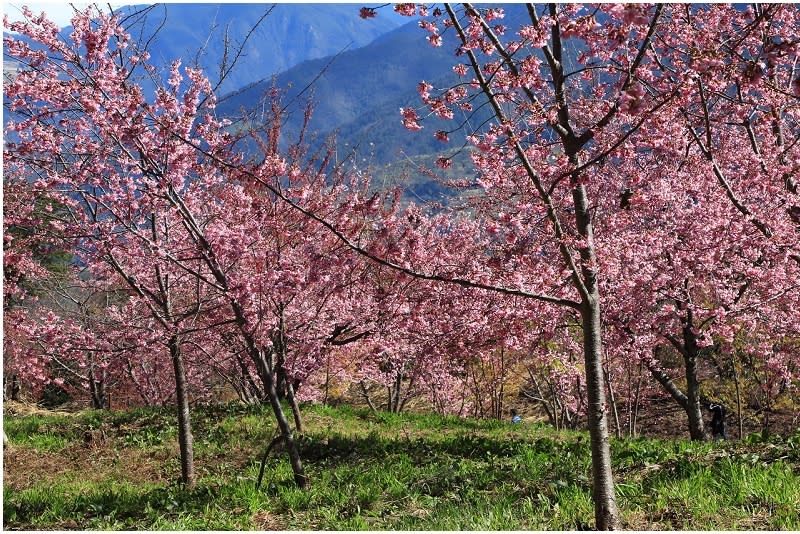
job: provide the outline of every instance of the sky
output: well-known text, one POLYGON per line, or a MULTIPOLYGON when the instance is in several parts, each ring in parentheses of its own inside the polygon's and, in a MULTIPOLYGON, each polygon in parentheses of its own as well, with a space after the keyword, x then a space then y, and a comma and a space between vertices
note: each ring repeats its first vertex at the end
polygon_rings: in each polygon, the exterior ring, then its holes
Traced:
MULTIPOLYGON (((72 16, 74 12, 69 2, 57 2, 53 1, 45 2, 40 1, 38 2, 3 1, 3 11, 8 15, 11 20, 18 20, 22 18, 21 11, 21 6, 28 5, 35 14, 44 11, 48 16, 52 20, 62 27, 69 25, 72 16)), ((91 4, 90 2, 71 2, 76 8, 82 9, 91 4)))
MULTIPOLYGON (((3 9, 3 13, 8 15, 10 20, 14 21, 22 19, 21 7, 26 4, 36 14, 44 11, 48 17, 61 27, 69 26, 74 11, 70 4, 74 5, 77 9, 81 10, 92 4, 96 4, 102 9, 106 10, 109 3, 105 1, 96 2, 62 1, 38 1, 2 0, 3 9)), ((112 9, 125 5, 134 3, 136 2, 117 3, 119 2, 111 2, 112 9)))
MULTIPOLYGON (((101 8, 105 9, 109 3, 107 0, 92 2, 66 1, 54 1, 56 0, 31 2, 16 0, 2 0, 3 13, 8 14, 11 20, 18 20, 22 18, 21 11, 21 6, 28 5, 36 15, 42 11, 46 12, 48 17, 61 27, 68 26, 72 17, 74 12, 70 4, 74 5, 77 9, 82 9, 91 4, 96 4, 101 8)), ((113 9, 125 5, 133 5, 137 3, 152 3, 145 1, 146 2, 129 1, 123 3, 115 2, 110 3, 113 9)), ((186 0, 178 2, 174 0, 169 1, 176 3, 205 3, 209 0, 186 0)), ((236 0, 241 3, 248 3, 258 1, 256 0, 236 0)), ((316 2, 324 2, 327 0, 313 0, 316 2)))

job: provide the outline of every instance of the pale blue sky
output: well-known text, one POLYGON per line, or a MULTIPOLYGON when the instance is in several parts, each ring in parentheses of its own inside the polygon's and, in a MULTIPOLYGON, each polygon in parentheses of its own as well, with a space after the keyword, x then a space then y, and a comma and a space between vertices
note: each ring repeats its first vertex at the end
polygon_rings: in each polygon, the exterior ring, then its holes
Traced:
MULTIPOLYGON (((74 12, 68 2, 45 1, 29 2, 12 0, 11 2, 3 1, 3 11, 8 15, 10 20, 18 20, 22 18, 20 6, 28 5, 34 13, 45 12, 49 18, 61 26, 67 26, 74 12)), ((72 2, 76 8, 81 9, 92 3, 90 2, 72 2)), ((106 5, 101 3, 100 5, 106 5)))
MULTIPOLYGON (((22 18, 20 9, 22 5, 27 5, 37 14, 42 11, 47 12, 48 17, 62 27, 69 25, 70 20, 74 12, 69 1, 60 1, 50 0, 31 2, 16 0, 2 0, 3 12, 8 14, 11 20, 17 20, 22 18)), ((71 2, 77 9, 82 9, 89 5, 95 3, 102 9, 106 9, 109 1, 88 2, 71 2)), ((140 2, 128 0, 127 2, 111 2, 111 6, 114 8, 126 5, 133 5, 139 3, 146 4, 151 2, 146 1, 140 2)), ((180 0, 177 2, 170 0, 173 3, 209 3, 209 0, 180 0)), ((264 0, 236 0, 240 3, 256 3, 264 0)), ((315 0, 314 2, 325 3, 329 0, 315 0)), ((295 3, 292 1, 282 0, 283 3, 295 3)))

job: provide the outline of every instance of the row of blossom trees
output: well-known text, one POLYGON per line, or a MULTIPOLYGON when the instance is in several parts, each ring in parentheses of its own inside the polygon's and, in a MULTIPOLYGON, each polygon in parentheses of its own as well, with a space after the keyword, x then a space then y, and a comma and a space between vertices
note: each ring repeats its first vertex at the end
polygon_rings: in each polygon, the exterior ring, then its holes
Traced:
MULTIPOLYGON (((293 433, 303 428, 297 400, 326 397, 333 376, 356 385, 372 406, 371 383, 386 387, 386 409, 400 411, 414 395, 425 395, 439 412, 502 416, 510 376, 530 373, 524 393, 542 403, 554 425, 571 424, 584 414, 591 434, 597 528, 615 528, 618 523, 608 443, 607 399, 619 429, 618 397, 634 407, 631 369, 650 373, 643 387, 661 387, 685 410, 692 439, 704 438, 700 362, 756 358, 766 388, 791 386, 798 368, 800 202, 797 197, 800 21, 795 7, 777 5, 744 9, 727 6, 520 6, 524 23, 506 29, 502 8, 397 5, 398 12, 418 16, 434 47, 452 39, 457 45, 459 86, 442 88, 419 84, 424 109, 447 120, 486 106, 494 119, 469 137, 475 174, 456 182, 473 190, 455 206, 435 212, 400 204, 400 191, 375 192, 364 174, 281 136, 282 109, 277 91, 265 98, 272 115, 262 128, 245 130, 215 116, 212 87, 201 72, 174 62, 164 78, 115 19, 90 9, 75 16, 69 39, 44 17, 25 10, 26 21, 5 24, 26 38, 5 37, 5 50, 22 68, 5 87, 7 121, 4 154, 4 371, 41 386, 51 382, 88 393, 95 407, 107 406, 113 390, 152 403, 176 403, 183 482, 194 483, 190 401, 214 395, 218 384, 228 384, 242 400, 271 405, 299 486, 308 483, 293 433), (53 277, 42 265, 43 244, 71 251, 69 271, 53 277), (680 380, 665 362, 675 353, 683 364, 680 380)), ((421 110, 405 108, 401 118, 409 129, 422 130, 421 110)))
MULTIPOLYGON (((490 274, 492 284, 527 288, 529 298, 573 310, 581 327, 594 472, 595 515, 598 528, 614 528, 617 515, 610 469, 603 366, 603 340, 616 331, 616 350, 630 350, 687 412, 693 439, 704 436, 696 364, 703 348, 714 343, 730 351, 736 330, 747 329, 752 352, 765 356, 787 381, 797 361, 798 277, 797 200, 800 27, 797 8, 777 5, 751 7, 671 5, 526 5, 522 26, 506 29, 503 9, 445 5, 443 10, 405 4, 396 7, 401 13, 420 16, 433 46, 441 46, 446 32, 455 33, 457 54, 465 59, 453 68, 465 83, 439 91, 423 81, 419 92, 429 112, 447 120, 470 108, 477 94, 491 107, 495 121, 473 137, 478 184, 484 191, 473 206, 489 228, 503 235, 491 257, 506 260, 490 274), (685 392, 664 371, 657 356, 666 345, 679 352, 684 362, 685 392), (772 318, 786 329, 774 332, 772 318)), ((405 126, 418 131, 425 123, 415 110, 403 110, 405 126)))

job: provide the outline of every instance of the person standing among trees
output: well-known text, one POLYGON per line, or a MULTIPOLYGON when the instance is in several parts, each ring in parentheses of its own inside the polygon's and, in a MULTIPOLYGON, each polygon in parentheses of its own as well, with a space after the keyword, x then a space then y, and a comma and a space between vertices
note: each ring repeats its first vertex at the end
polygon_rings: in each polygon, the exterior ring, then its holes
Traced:
POLYGON ((725 408, 723 405, 716 403, 711 403, 707 408, 713 413, 711 422, 712 436, 715 439, 722 439, 727 440, 725 424, 725 408))

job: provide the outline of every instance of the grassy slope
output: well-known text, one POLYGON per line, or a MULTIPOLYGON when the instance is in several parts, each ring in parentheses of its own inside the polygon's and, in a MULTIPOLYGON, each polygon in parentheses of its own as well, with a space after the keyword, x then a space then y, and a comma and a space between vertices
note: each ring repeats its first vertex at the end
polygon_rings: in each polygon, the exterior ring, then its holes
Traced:
MULTIPOLYGON (((186 492, 174 483, 179 473, 174 416, 167 410, 141 410, 114 413, 86 412, 75 415, 6 415, 4 425, 12 444, 4 453, 4 529, 250 529, 533 530, 585 528, 593 523, 590 495, 590 457, 586 433, 556 433, 542 426, 413 415, 372 414, 366 411, 317 406, 305 408, 308 433, 301 438, 303 456, 313 482, 309 492, 295 489, 286 459, 270 458, 262 490, 253 489, 259 465, 258 455, 274 432, 268 411, 231 405, 197 409, 194 415, 196 455, 200 478, 197 488, 186 492)), ((800 529, 800 434, 787 440, 708 443, 648 440, 619 440, 612 443, 620 504, 625 527, 637 529, 800 529)))

